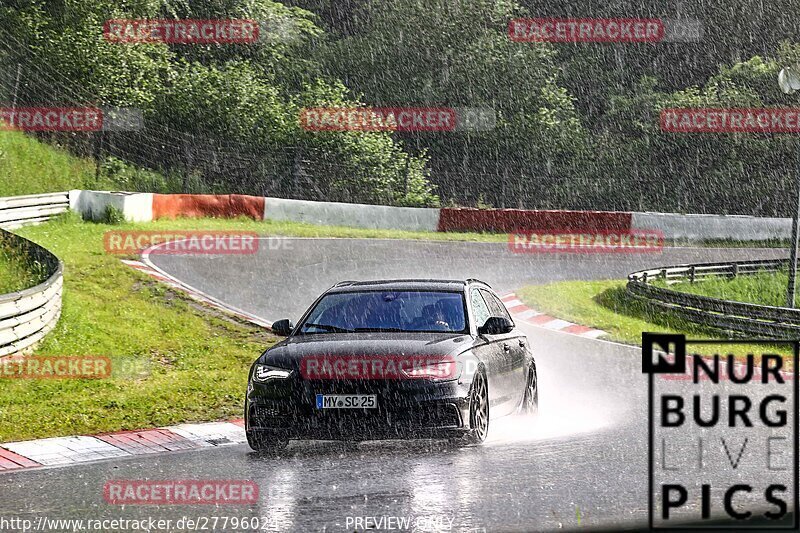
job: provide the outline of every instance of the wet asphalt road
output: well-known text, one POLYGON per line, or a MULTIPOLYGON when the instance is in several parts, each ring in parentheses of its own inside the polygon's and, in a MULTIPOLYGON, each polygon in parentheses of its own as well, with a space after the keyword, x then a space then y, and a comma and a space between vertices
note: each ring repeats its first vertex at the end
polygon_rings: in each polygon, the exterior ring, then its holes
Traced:
MULTIPOLYGON (((282 457, 261 457, 240 446, 102 462, 89 465, 0 475, 0 517, 39 517, 88 519, 154 517, 166 519, 259 516, 268 531, 353 531, 356 519, 399 517, 409 519, 413 531, 532 531, 602 527, 633 529, 643 527, 647 519, 647 424, 646 381, 641 372, 640 350, 523 325, 531 340, 540 373, 540 414, 537 419, 511 418, 493 421, 488 442, 482 447, 457 449, 435 442, 372 442, 353 448, 333 443, 294 443, 282 457), (183 507, 113 506, 104 503, 101 489, 106 481, 125 479, 251 479, 261 487, 258 506, 183 507)), ((782 257, 782 250, 674 249, 657 256, 520 256, 507 253, 505 244, 295 239, 272 247, 262 245, 258 256, 150 256, 157 266, 191 285, 248 312, 273 320, 287 316, 296 319, 321 291, 339 280, 402 277, 479 277, 501 291, 554 280, 619 278, 638 268, 721 259, 782 257)), ((712 482, 717 475, 712 469, 703 478, 712 482)))
POLYGON ((344 280, 407 278, 481 279, 500 291, 512 290, 526 285, 573 279, 625 279, 630 272, 640 269, 689 263, 722 260, 786 257, 785 250, 702 249, 698 248, 668 249, 656 254, 514 254, 509 252, 507 243, 466 243, 398 240, 314 239, 293 239, 271 238, 259 240, 258 254, 189 256, 155 254, 150 256, 153 264, 193 287, 236 307, 270 320, 289 317, 296 321, 304 310, 325 290, 335 283, 344 280))

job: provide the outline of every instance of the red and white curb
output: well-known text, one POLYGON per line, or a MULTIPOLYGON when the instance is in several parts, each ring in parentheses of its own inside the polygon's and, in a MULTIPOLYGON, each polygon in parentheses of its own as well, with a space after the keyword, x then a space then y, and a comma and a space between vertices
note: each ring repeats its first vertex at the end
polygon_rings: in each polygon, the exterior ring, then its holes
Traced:
POLYGON ((138 431, 129 431, 93 436, 80 436, 49 438, 37 440, 0 444, 0 473, 33 468, 66 466, 108 459, 220 446, 241 444, 246 442, 242 420, 236 420, 229 422, 219 422, 188 424, 138 431))
POLYGON ((218 300, 203 292, 182 282, 153 266, 144 254, 145 262, 133 260, 122 260, 123 263, 167 285, 188 295, 195 300, 213 307, 238 317, 249 322, 262 327, 271 328, 271 323, 251 314, 224 304, 218 300))
POLYGON ((512 315, 517 319, 529 324, 549 329, 577 335, 590 338, 597 338, 607 334, 607 332, 581 325, 576 324, 550 316, 530 308, 523 303, 514 293, 508 293, 500 297, 512 315))

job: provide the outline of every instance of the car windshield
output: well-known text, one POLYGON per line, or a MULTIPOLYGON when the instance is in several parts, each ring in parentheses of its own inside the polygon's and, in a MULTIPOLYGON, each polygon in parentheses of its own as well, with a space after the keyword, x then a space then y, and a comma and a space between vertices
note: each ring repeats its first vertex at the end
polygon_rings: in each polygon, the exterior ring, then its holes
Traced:
POLYGON ((310 334, 344 332, 391 331, 398 332, 441 332, 464 333, 467 328, 463 293, 457 292, 431 291, 361 291, 356 292, 331 293, 321 299, 298 329, 300 334, 310 334))

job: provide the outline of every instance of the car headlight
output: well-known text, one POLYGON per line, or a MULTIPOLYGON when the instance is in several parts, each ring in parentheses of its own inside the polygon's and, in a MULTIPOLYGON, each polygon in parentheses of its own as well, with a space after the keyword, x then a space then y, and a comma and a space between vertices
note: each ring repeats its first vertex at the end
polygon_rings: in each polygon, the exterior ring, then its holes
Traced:
POLYGON ((275 379, 287 379, 294 371, 266 365, 257 364, 253 374, 253 379, 258 382, 266 382, 275 379))

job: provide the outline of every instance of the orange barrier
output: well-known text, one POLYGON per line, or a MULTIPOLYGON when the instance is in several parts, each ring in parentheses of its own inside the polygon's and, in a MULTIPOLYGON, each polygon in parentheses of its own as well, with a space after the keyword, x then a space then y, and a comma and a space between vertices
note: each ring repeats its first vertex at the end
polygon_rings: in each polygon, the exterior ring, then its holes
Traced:
POLYGON ((184 194, 153 194, 153 219, 174 219, 180 217, 206 217, 233 218, 239 216, 244 216, 258 220, 263 220, 265 203, 264 197, 259 197, 243 195, 206 195, 184 194))

